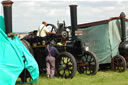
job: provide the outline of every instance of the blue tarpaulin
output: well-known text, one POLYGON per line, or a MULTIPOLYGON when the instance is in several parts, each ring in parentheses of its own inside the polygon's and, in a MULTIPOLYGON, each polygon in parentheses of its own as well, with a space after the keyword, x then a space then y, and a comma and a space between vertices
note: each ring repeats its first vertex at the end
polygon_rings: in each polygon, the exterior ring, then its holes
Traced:
POLYGON ((21 72, 22 72, 24 68, 28 68, 27 69, 29 72, 33 80, 32 83, 33 81, 33 83, 37 81, 39 76, 39 72, 38 65, 34 58, 25 47, 17 36, 14 36, 13 39, 11 39, 5 34, 4 30, 4 26, 2 22, 4 22, 1 19, 3 19, 1 16, 0 20, 0 81, 0 85, 15 85, 17 79, 21 72), (25 59, 25 64, 24 62, 25 59))
POLYGON ((1 15, 0 17, 0 27, 5 33, 5 30, 4 19, 1 15))

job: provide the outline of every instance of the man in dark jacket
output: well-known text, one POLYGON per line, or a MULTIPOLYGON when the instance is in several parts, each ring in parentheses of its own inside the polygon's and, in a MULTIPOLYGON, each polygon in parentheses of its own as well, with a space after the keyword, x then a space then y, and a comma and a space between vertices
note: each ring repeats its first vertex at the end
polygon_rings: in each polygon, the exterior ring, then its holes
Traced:
POLYGON ((55 58, 59 53, 59 51, 52 45, 48 45, 46 49, 47 54, 46 59, 47 75, 47 76, 53 78, 55 73, 55 58))

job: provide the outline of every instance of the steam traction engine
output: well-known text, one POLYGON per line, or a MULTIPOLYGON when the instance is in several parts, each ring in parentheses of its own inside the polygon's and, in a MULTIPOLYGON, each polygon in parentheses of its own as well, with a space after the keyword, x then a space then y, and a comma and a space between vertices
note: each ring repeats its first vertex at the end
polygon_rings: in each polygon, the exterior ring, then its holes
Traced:
POLYGON ((56 57, 56 72, 58 76, 65 78, 73 78, 73 77, 78 69, 79 74, 80 73, 85 73, 89 75, 94 74, 98 71, 99 65, 95 54, 92 52, 88 50, 86 50, 86 46, 82 43, 80 39, 79 40, 75 34, 76 29, 77 31, 77 12, 76 14, 77 8, 76 10, 77 5, 70 5, 71 17, 71 24, 72 32, 70 36, 70 32, 66 31, 67 28, 69 28, 65 26, 65 23, 58 23, 58 28, 51 24, 49 24, 47 25, 52 27, 51 32, 54 31, 55 31, 55 34, 48 35, 44 41, 44 39, 40 37, 34 36, 36 32, 35 30, 32 34, 31 34, 26 37, 23 38, 22 41, 24 44, 28 49, 34 56, 38 63, 40 70, 41 73, 44 72, 46 67, 45 62, 46 53, 45 52, 45 48, 47 45, 47 43, 53 42, 55 47, 59 50, 60 54, 57 56, 56 57))

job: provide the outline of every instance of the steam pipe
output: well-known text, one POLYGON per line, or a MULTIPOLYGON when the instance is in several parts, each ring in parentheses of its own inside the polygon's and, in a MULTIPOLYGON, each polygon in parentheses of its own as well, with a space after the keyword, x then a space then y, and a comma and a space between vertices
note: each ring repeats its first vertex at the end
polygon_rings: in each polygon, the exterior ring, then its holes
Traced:
POLYGON ((121 26, 122 34, 121 32, 122 36, 121 38, 122 42, 126 41, 126 30, 125 21, 125 17, 126 17, 124 12, 121 12, 120 16, 121 26))
POLYGON ((5 0, 7 1, 2 1, 2 2, 4 13, 5 27, 5 33, 7 34, 12 32, 12 6, 13 2, 10 0, 5 0))
POLYGON ((77 5, 69 5, 70 9, 71 22, 72 34, 72 39, 73 41, 76 37, 75 34, 75 30, 77 30, 77 5))

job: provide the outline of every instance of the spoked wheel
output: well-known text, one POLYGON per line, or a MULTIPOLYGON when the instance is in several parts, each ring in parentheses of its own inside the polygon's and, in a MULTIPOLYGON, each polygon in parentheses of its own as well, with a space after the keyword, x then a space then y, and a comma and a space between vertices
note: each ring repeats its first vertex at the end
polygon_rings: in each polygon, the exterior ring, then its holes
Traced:
POLYGON ((95 54, 93 52, 89 51, 85 51, 84 55, 83 55, 78 64, 78 68, 77 66, 78 69, 77 69, 79 73, 84 74, 84 73, 88 75, 95 75, 97 72, 99 68, 99 64, 95 54))
POLYGON ((56 61, 56 68, 57 74, 59 77, 66 78, 73 78, 74 74, 75 75, 77 68, 77 66, 76 61, 74 57, 71 53, 65 52, 61 53, 60 54, 57 58, 56 61))
POLYGON ((122 56, 116 56, 112 58, 112 64, 111 62, 112 68, 112 70, 119 72, 124 72, 126 69, 126 61, 124 57, 122 56))

